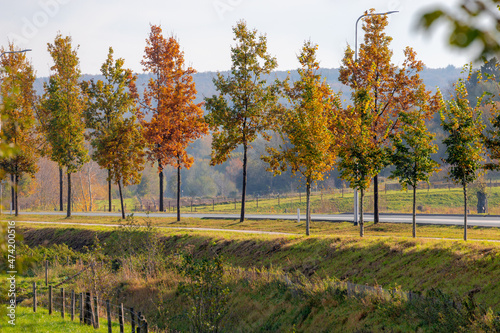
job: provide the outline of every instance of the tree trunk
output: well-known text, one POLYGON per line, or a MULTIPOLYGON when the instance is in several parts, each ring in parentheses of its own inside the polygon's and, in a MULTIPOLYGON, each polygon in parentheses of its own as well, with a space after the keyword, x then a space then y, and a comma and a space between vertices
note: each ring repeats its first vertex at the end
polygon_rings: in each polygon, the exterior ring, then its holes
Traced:
POLYGON ((159 211, 162 212, 164 211, 163 193, 164 191, 164 181, 163 168, 160 160, 158 160, 159 170, 160 170, 159 177, 159 192, 160 190, 159 197, 159 211))
POLYGON ((112 212, 112 189, 111 174, 110 176, 111 171, 108 169, 108 204, 109 205, 108 210, 110 212, 112 212))
POLYGON ((83 183, 82 177, 82 173, 80 173, 79 176, 79 182, 80 188, 82 195, 82 196, 84 207, 83 206, 84 211, 88 211, 87 206, 87 200, 83 183))
POLYGON ((120 199, 121 207, 122 219, 123 219, 127 218, 125 216, 124 203, 123 199, 122 190, 121 181, 118 182, 118 183, 120 199))
POLYGON ((467 185, 464 180, 463 184, 464 202, 464 241, 467 241, 467 185))
POLYGON ((377 175, 373 178, 374 184, 374 224, 380 223, 379 222, 379 190, 378 175, 377 175))
POLYGON ((308 178, 306 181, 306 235, 309 236, 310 234, 310 219, 311 215, 310 208, 310 200, 311 186, 310 181, 308 178))
POLYGON ((247 175, 247 145, 248 144, 244 143, 243 148, 244 148, 243 165, 243 171, 242 169, 243 175, 242 194, 241 209, 240 222, 244 222, 245 210, 245 199, 246 195, 247 175))
POLYGON ((364 189, 361 189, 360 192, 360 219, 359 223, 360 227, 360 237, 364 237, 364 215, 363 211, 364 195, 364 189))
POLYGON ((416 236, 416 186, 413 186, 413 204, 412 225, 413 225, 412 230, 412 235, 414 239, 416 236))
POLYGON ((71 196, 71 174, 69 171, 67 174, 67 195, 68 193, 67 202, 67 218, 71 217, 71 205, 72 201, 71 196))
POLYGON ((90 165, 89 163, 88 172, 88 181, 89 199, 89 211, 92 212, 93 208, 93 202, 92 189, 91 184, 90 165))
POLYGON ((181 173, 180 158, 178 157, 177 176, 177 221, 180 221, 180 207, 181 189, 181 173))
POLYGON ((11 181, 11 204, 12 210, 16 211, 15 193, 15 179, 14 174, 12 174, 10 175, 11 181))
MULTIPOLYGON (((14 178, 15 179, 14 188, 14 202, 15 212, 15 216, 18 216, 19 214, 18 197, 18 189, 19 177, 17 173, 14 178)), ((16 168, 17 170, 17 167, 16 168)))
POLYGON ((59 185, 60 189, 59 194, 59 202, 60 206, 59 210, 62 212, 64 210, 63 203, 63 171, 62 167, 59 167, 59 185))

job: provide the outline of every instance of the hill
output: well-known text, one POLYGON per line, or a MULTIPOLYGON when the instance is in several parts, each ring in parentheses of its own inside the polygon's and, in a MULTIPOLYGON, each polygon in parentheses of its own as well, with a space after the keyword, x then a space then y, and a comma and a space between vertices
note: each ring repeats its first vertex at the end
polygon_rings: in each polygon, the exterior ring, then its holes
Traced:
MULTIPOLYGON (((435 91, 438 87, 444 92, 452 83, 456 81, 460 74, 461 69, 450 65, 445 68, 426 68, 422 71, 421 76, 428 89, 435 91)), ((217 72, 200 72, 193 75, 198 93, 196 103, 202 102, 205 97, 211 96, 216 93, 212 80, 216 76, 217 72)), ((329 69, 323 67, 320 71, 334 91, 342 91, 344 94, 349 90, 338 81, 339 69, 335 68, 329 69)), ((137 86, 141 95, 151 75, 145 74, 138 74, 137 86)), ((39 77, 35 83, 35 89, 40 96, 43 92, 43 82, 47 82, 48 78, 44 77, 39 77)), ((275 71, 270 76, 271 81, 277 78, 281 80, 286 78, 288 71, 275 71)), ((96 80, 103 79, 101 75, 83 74, 82 80, 96 80)), ((294 70, 290 71, 291 79, 298 79, 298 72, 294 70)), ((231 72, 223 70, 222 74, 226 76, 231 72)))

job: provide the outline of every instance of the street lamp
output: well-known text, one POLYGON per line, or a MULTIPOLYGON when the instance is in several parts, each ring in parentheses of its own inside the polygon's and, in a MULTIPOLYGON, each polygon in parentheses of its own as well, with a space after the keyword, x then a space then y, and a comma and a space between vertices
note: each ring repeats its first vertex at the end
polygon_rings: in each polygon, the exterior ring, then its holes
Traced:
MULTIPOLYGON (((358 17, 355 24, 355 61, 357 62, 358 58, 357 45, 357 38, 358 22, 364 17, 368 16, 383 15, 387 15, 395 13, 397 13, 400 11, 387 11, 389 12, 379 13, 366 13, 358 17)), ((354 195, 354 225, 356 226, 358 225, 359 215, 359 203, 358 192, 355 188, 354 195)))
POLYGON ((8 51, 1 53, 0 57, 4 55, 4 54, 19 53, 24 53, 30 51, 32 51, 32 49, 24 49, 26 50, 14 51, 8 51))

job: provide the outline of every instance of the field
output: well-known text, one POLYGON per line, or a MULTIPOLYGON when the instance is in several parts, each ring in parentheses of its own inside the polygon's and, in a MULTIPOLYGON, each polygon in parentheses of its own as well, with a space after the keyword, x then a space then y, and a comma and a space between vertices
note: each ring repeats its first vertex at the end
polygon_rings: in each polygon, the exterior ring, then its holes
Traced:
MULTIPOLYGON (((417 213, 438 214, 463 214, 463 192, 461 188, 441 188, 419 189, 417 193, 417 213)), ((288 193, 286 194, 276 194, 257 197, 247 196, 246 211, 249 213, 296 213, 298 208, 304 214, 306 206, 305 193, 288 193)), ((344 213, 353 211, 353 194, 352 188, 318 191, 312 193, 311 202, 312 213, 323 214, 344 213)), ((194 212, 207 213, 211 212, 222 213, 240 213, 240 198, 198 198, 182 197, 182 213, 194 212)), ((379 196, 380 213, 412 213, 412 191, 386 190, 382 186, 379 196)), ((126 214, 136 211, 158 211, 158 198, 153 198, 154 202, 150 200, 144 200, 142 207, 137 198, 128 198, 124 200, 126 214)), ((488 187, 488 213, 493 215, 500 214, 500 187, 488 187)), ((477 199, 475 187, 469 187, 469 213, 476 213, 477 199)), ((364 206, 365 212, 373 212, 373 188, 366 193, 364 206)), ((108 204, 107 200, 95 200, 93 211, 107 211, 108 204)), ((164 198, 165 211, 174 212, 176 202, 175 198, 164 198)), ((120 202, 115 198, 112 202, 112 211, 120 211, 120 202)), ((39 211, 40 207, 31 207, 30 211, 39 211)), ((75 210, 81 210, 77 204, 75 210)))

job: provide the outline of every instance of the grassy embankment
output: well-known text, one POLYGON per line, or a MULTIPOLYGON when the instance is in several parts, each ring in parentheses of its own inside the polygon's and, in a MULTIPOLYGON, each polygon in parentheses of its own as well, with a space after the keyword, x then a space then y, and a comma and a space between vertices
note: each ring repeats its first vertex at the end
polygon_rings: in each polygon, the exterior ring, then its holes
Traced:
MULTIPOLYGON (((362 239, 350 235, 347 230, 353 228, 339 223, 330 223, 338 228, 335 236, 320 235, 311 237, 288 235, 249 235, 226 232, 174 231, 162 230, 158 237, 163 254, 190 252, 197 258, 216 254, 224 255, 227 266, 245 269, 257 269, 262 272, 287 273, 297 281, 304 281, 291 288, 278 281, 259 278, 243 279, 239 276, 230 276, 227 283, 232 291, 228 307, 230 311, 226 318, 226 327, 239 328, 231 331, 273 331, 288 332, 294 330, 307 332, 362 331, 419 331, 445 331, 451 328, 444 323, 451 323, 462 316, 454 310, 439 310, 435 313, 428 313, 429 305, 409 305, 399 300, 388 302, 369 298, 351 299, 342 294, 321 287, 325 282, 338 279, 357 283, 424 292, 435 288, 447 294, 463 296, 473 292, 477 301, 496 311, 500 310, 500 285, 496 282, 500 272, 500 244, 493 242, 474 242, 384 237, 373 236, 362 239)), ((140 269, 132 269, 118 247, 124 239, 117 228, 82 228, 33 228, 25 232, 25 242, 32 247, 36 245, 67 244, 78 252, 86 245, 91 247, 95 233, 99 235, 106 257, 120 259, 123 266, 117 271, 108 270, 102 273, 107 286, 112 290, 117 302, 126 299, 129 305, 148 312, 148 317, 171 328, 186 329, 186 302, 176 290, 183 277, 166 270, 146 277, 140 269)), ((399 225, 371 226, 373 234, 381 234, 380 229, 388 228, 393 234, 399 225)), ((34 268, 27 279, 41 279, 42 269, 34 268)), ((487 234, 499 235, 496 229, 476 229, 487 234)), ((261 225, 287 223, 283 221, 262 221, 261 225)), ((491 313, 481 312, 480 317, 488 322, 491 313)), ((455 228, 437 227, 448 235, 455 228)), ((479 331, 484 328, 468 325, 468 329, 479 331)), ((58 248, 60 256, 64 258, 64 248, 58 248)), ((73 256, 79 253, 68 250, 73 256)), ((476 317, 473 325, 479 325, 476 317)), ((50 273, 57 275, 57 270, 50 273)))
MULTIPOLYGON (((213 219, 183 218, 178 223, 174 217, 150 217, 148 219, 154 227, 177 228, 208 228, 232 230, 250 230, 289 233, 301 235, 305 233, 305 220, 298 223, 293 220, 247 220, 240 222, 236 220, 226 219, 221 220, 213 219)), ((95 223, 117 225, 117 226, 125 222, 119 218, 110 216, 95 217, 91 216, 74 216, 68 220, 65 216, 49 215, 21 215, 17 217, 9 215, 3 215, 0 220, 32 221, 71 223, 75 225, 95 223)), ((348 222, 338 222, 312 221, 311 226, 311 235, 347 236, 359 236, 359 228, 348 222)), ((411 224, 387 223, 380 223, 376 225, 369 221, 365 226, 366 236, 397 237, 410 237, 412 232, 411 224)), ((417 236, 421 238, 440 238, 463 239, 463 226, 429 225, 417 225, 417 236)), ((484 240, 500 240, 500 229, 496 228, 474 227, 469 227, 468 234, 469 239, 484 240)), ((45 227, 41 225, 31 224, 30 227, 45 227)))

